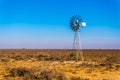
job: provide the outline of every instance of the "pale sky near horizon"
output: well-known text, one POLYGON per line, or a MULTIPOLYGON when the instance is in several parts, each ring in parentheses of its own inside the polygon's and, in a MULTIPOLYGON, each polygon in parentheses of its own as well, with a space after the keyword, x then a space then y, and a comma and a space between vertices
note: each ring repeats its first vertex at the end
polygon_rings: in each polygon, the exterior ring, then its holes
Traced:
POLYGON ((69 23, 71 16, 76 15, 76 14, 81 16, 83 20, 87 23, 86 27, 81 28, 80 33, 81 42, 82 48, 93 49, 120 49, 120 0, 0 0, 0 49, 7 48, 34 48, 47 49, 45 48, 56 49, 63 49, 72 48, 74 33, 71 29, 69 25, 69 23))

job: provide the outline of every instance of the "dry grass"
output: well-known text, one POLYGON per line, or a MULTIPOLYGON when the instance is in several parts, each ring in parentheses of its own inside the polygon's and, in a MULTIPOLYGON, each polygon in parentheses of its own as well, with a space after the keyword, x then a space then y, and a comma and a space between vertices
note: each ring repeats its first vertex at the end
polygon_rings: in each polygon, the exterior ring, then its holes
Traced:
POLYGON ((85 61, 77 61, 79 62, 74 61, 75 59, 74 54, 72 57, 71 53, 74 53, 74 50, 42 50, 36 49, 32 50, 28 49, 4 49, 0 50, 0 80, 120 80, 120 50, 83 50, 85 61))

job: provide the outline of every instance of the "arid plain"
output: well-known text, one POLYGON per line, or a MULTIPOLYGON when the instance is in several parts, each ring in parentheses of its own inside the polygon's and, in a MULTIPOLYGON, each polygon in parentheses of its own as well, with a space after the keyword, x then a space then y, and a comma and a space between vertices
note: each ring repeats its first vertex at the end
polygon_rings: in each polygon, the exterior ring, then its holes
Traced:
POLYGON ((103 49, 93 50, 87 49, 83 50, 85 60, 83 61, 80 60, 76 62, 75 59, 76 58, 75 51, 73 50, 67 49, 1 49, 0 52, 0 80, 120 80, 120 50, 107 50, 103 49))

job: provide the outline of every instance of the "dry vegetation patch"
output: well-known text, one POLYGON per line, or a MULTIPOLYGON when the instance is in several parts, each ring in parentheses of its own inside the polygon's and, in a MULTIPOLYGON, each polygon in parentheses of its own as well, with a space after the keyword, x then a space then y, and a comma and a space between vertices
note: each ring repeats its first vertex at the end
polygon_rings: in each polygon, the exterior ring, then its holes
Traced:
POLYGON ((72 50, 43 50, 35 49, 37 50, 21 49, 7 49, 9 50, 4 49, 2 50, 0 50, 0 80, 119 80, 120 78, 120 50, 83 50, 85 61, 79 61, 77 62, 73 60, 75 60, 75 56, 73 53, 76 51, 72 50))

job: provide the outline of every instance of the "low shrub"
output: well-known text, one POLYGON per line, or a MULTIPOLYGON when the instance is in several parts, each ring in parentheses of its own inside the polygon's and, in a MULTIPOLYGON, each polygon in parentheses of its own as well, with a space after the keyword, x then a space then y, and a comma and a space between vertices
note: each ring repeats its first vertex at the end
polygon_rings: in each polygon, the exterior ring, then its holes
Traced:
POLYGON ((108 57, 104 60, 103 64, 105 64, 105 66, 112 66, 114 64, 118 64, 120 62, 119 59, 113 56, 112 57, 108 57))
POLYGON ((0 61, 3 62, 9 62, 10 61, 9 58, 1 58, 0 61))
POLYGON ((25 59, 21 56, 23 55, 16 55, 12 56, 12 59, 19 60, 23 60, 25 59))
POLYGON ((30 77, 32 77, 34 75, 32 71, 30 69, 23 67, 19 67, 17 68, 13 68, 9 71, 10 75, 11 76, 16 77, 14 76, 23 77, 27 77, 25 76, 30 77))
POLYGON ((44 69, 46 70, 41 71, 40 75, 43 80, 54 80, 52 79, 59 80, 66 80, 66 76, 62 73, 60 71, 48 69, 44 69))
POLYGON ((70 56, 71 61, 72 60, 76 60, 76 53, 71 53, 70 56))

